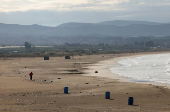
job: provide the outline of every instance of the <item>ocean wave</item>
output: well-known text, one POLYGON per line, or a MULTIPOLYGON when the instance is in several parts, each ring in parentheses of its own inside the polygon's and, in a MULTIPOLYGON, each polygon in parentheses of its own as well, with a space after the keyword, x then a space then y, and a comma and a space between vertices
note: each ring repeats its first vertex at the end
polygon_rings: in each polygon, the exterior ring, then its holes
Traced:
POLYGON ((121 76, 127 77, 135 80, 139 80, 152 81, 157 82, 166 83, 170 84, 170 58, 169 60, 170 54, 156 54, 154 55, 146 55, 134 57, 132 57, 124 59, 118 61, 118 66, 111 68, 111 70, 112 72, 121 76))

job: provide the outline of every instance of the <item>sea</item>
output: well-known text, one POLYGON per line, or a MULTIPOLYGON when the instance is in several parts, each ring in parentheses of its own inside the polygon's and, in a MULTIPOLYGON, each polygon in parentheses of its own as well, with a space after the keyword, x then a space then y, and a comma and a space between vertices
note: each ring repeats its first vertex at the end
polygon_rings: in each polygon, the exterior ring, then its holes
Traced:
POLYGON ((112 73, 116 74, 120 76, 122 76, 126 79, 131 80, 129 81, 144 82, 155 82, 162 83, 170 85, 170 54, 156 54, 152 55, 146 55, 131 57, 122 59, 117 62, 117 66, 115 66, 109 69, 113 72, 112 73))

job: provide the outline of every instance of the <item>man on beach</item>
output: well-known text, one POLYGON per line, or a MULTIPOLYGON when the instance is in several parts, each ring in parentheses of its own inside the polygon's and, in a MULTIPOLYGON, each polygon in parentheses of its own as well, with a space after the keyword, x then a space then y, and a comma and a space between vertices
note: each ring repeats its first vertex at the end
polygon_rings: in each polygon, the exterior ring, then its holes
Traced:
POLYGON ((28 75, 30 76, 30 80, 32 80, 33 73, 32 72, 28 75))

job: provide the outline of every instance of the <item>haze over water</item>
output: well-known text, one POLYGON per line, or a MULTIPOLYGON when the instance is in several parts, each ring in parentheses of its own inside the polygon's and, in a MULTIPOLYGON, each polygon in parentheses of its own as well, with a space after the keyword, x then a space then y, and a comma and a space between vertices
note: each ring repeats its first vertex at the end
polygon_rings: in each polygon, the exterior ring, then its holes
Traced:
POLYGON ((170 54, 157 54, 153 55, 147 55, 134 57, 123 59, 118 61, 118 66, 116 66, 113 68, 111 68, 111 70, 112 72, 121 76, 127 77, 131 79, 129 80, 136 81, 150 81, 162 83, 170 84, 170 54))

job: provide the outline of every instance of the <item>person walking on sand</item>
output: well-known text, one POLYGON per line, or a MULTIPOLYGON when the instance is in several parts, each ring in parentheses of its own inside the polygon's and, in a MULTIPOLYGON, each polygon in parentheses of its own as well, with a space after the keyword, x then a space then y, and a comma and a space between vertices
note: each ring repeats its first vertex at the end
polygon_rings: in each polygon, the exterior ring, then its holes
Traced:
POLYGON ((32 80, 33 73, 32 72, 28 75, 30 76, 30 80, 32 80))

